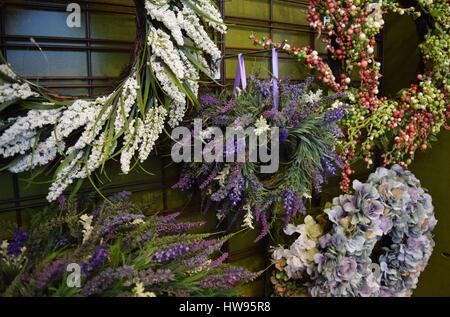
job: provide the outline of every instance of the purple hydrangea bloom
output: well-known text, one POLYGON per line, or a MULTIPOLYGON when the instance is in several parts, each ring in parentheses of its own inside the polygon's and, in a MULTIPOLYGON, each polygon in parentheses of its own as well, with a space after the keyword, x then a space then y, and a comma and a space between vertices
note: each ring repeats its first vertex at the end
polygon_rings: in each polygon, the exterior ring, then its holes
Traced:
POLYGON ((357 272, 357 265, 356 261, 352 258, 345 257, 342 261, 341 261, 339 266, 336 269, 335 275, 336 281, 349 281, 354 277, 357 272))

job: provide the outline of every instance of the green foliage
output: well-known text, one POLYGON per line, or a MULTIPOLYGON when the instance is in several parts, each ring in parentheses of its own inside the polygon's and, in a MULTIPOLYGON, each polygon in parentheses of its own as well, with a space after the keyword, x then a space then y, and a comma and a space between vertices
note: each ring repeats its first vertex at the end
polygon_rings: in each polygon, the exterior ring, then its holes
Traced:
MULTIPOLYGON (((227 254, 221 255, 221 247, 230 236, 220 237, 216 234, 206 233, 192 234, 187 232, 191 229, 201 226, 202 222, 180 222, 176 220, 178 214, 159 216, 146 216, 143 207, 130 202, 126 193, 122 193, 110 198, 89 215, 78 208, 76 204, 70 201, 62 202, 58 207, 45 209, 35 215, 31 222, 27 240, 21 247, 21 251, 14 255, 8 253, 6 248, 0 249, 0 281, 0 294, 7 296, 179 296, 199 296, 232 295, 240 284, 253 280, 258 275, 244 269, 224 264, 227 254), (73 274, 79 273, 80 287, 67 283, 78 276, 73 274), (75 271, 70 269, 70 265, 75 265, 75 271)), ((17 243, 12 240, 9 245, 17 243)))

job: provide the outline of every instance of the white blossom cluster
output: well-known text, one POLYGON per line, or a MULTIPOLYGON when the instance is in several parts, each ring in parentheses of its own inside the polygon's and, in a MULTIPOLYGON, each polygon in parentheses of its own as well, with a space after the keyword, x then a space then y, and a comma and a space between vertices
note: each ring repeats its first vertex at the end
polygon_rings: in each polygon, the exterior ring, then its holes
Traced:
POLYGON ((82 214, 84 215, 80 216, 80 220, 79 220, 83 228, 82 233, 83 231, 83 243, 87 242, 89 239, 92 233, 93 229, 92 223, 93 221, 93 216, 90 216, 86 214, 82 214))
POLYGON ((179 120, 181 120, 184 116, 186 108, 186 98, 184 94, 173 81, 172 81, 164 70, 163 66, 158 62, 153 55, 150 59, 151 66, 163 90, 172 100, 171 110, 169 124, 172 127, 176 126, 179 120))
POLYGON ((184 6, 182 11, 179 13, 178 18, 180 24, 187 34, 198 47, 208 54, 215 60, 219 60, 221 57, 221 52, 213 41, 208 34, 202 25, 198 16, 193 10, 186 6, 184 6))
POLYGON ((26 116, 12 119, 9 121, 14 122, 8 129, 6 129, 0 137, 0 156, 7 158, 19 154, 23 155, 35 145, 37 130, 48 125, 54 125, 60 116, 61 110, 59 109, 55 109, 53 110, 30 110, 26 116))
POLYGON ((64 150, 65 145, 64 141, 57 142, 55 137, 52 135, 44 141, 40 143, 33 149, 31 153, 23 156, 12 166, 8 170, 13 173, 19 173, 27 171, 36 168, 36 167, 45 165, 52 161, 60 153, 64 150))
POLYGON ((322 234, 322 231, 320 227, 309 214, 305 219, 304 224, 299 225, 297 226, 290 224, 284 229, 285 234, 292 235, 295 233, 300 234, 294 242, 287 250, 282 247, 279 247, 274 250, 272 255, 273 259, 278 261, 285 258, 286 264, 284 269, 289 278, 291 278, 306 271, 310 267, 314 264, 314 255, 318 252, 319 242, 319 238, 322 234))
POLYGON ((369 14, 367 18, 367 23, 368 27, 373 28, 379 30, 383 27, 384 23, 383 14, 383 6, 382 1, 377 2, 379 3, 369 3, 367 6, 367 12, 369 12, 369 14))
MULTIPOLYGON (((62 153, 65 149, 66 145, 64 141, 71 133, 84 126, 95 117, 95 104, 92 102, 81 100, 76 100, 73 104, 63 111, 59 117, 54 119, 57 121, 51 134, 45 141, 37 144, 35 148, 32 149, 32 152, 20 158, 14 165, 9 168, 9 171, 15 173, 20 173, 48 163, 55 159, 57 155, 62 153)), ((31 149, 30 147, 23 150, 27 151, 31 149)))
POLYGON ((136 79, 134 75, 126 80, 123 87, 122 92, 121 99, 118 106, 117 111, 115 123, 115 132, 118 133, 123 129, 125 125, 125 121, 128 117, 132 108, 136 102, 138 89, 140 88, 136 79))
MULTIPOLYGON (((163 23, 168 30, 169 34, 160 29, 151 27, 148 42, 152 49, 152 53, 150 64, 164 91, 172 100, 169 116, 169 126, 176 127, 184 117, 186 110, 186 96, 177 85, 184 82, 188 83, 195 96, 198 92, 199 71, 186 56, 181 49, 185 42, 183 31, 202 51, 211 56, 213 68, 217 68, 217 62, 221 57, 221 53, 204 28, 196 12, 183 3, 175 3, 169 0, 147 0, 145 6, 148 14, 151 18, 163 23), (162 63, 166 64, 174 74, 179 83, 174 82, 167 74, 162 63)), ((216 30, 222 33, 226 32, 226 27, 222 20, 220 13, 210 0, 196 0, 193 4, 206 15, 205 21, 216 30)), ((196 54, 195 58, 205 69, 210 70, 208 63, 202 54, 196 54)))
MULTIPOLYGON (((198 9, 206 14, 201 19, 219 32, 226 32, 220 13, 212 4, 210 0, 194 0, 190 3, 168 0, 146 0, 145 7, 147 11, 149 36, 146 43, 150 52, 150 57, 147 65, 158 80, 158 85, 170 99, 169 109, 162 105, 155 104, 155 97, 152 105, 148 102, 143 107, 136 107, 140 89, 138 81, 139 71, 137 71, 124 82, 121 87, 109 95, 93 100, 75 100, 71 105, 52 110, 30 110, 26 116, 8 119, 6 130, 0 135, 0 156, 8 158, 20 155, 9 168, 10 172, 19 173, 48 164, 60 155, 62 162, 55 175, 47 197, 48 201, 55 201, 75 180, 87 178, 105 162, 116 154, 120 154, 120 161, 123 174, 129 173, 132 160, 137 151, 140 163, 145 161, 153 150, 157 140, 163 131, 166 120, 174 128, 184 117, 187 105, 185 88, 191 91, 194 96, 198 94, 200 74, 200 69, 212 72, 210 68, 222 55, 206 31, 198 15, 198 9), (199 50, 183 46, 189 38, 199 50), (213 61, 210 65, 203 54, 209 54, 213 61), (165 27, 157 28, 154 20, 159 22, 165 27), (72 138, 76 133, 80 135, 77 139, 72 138), (120 141, 121 148, 115 152, 120 141), (198 8, 193 11, 188 5, 198 8)), ((17 82, 0 84, 0 103, 39 96, 28 83, 17 82)), ((18 78, 7 64, 0 66, 0 72, 13 79, 18 78)))
POLYGON ((164 24, 171 33, 176 42, 178 46, 184 46, 184 40, 181 28, 178 22, 175 12, 171 10, 168 0, 146 0, 145 7, 149 16, 154 19, 164 24))
POLYGON ((253 213, 249 204, 246 204, 243 208, 246 212, 245 216, 243 220, 243 224, 242 227, 246 228, 255 229, 254 225, 253 224, 254 218, 253 213))
POLYGON ((226 33, 227 28, 226 27, 222 20, 220 11, 217 8, 210 0, 195 0, 195 2, 198 8, 203 12, 208 15, 209 19, 206 19, 206 22, 213 28, 217 31, 223 34, 226 33))
POLYGON ((120 160, 122 172, 128 174, 130 170, 131 159, 132 159, 136 151, 139 151, 139 158, 142 163, 147 159, 154 147, 156 142, 163 130, 164 126, 165 118, 167 114, 167 110, 161 106, 155 106, 147 114, 144 123, 140 118, 131 120, 129 132, 124 136, 124 150, 122 151, 120 160))
POLYGON ((0 72, 9 77, 12 79, 16 79, 17 77, 17 76, 8 64, 3 64, 1 65, 0 66, 0 72))
POLYGON ((148 37, 148 42, 152 49, 152 53, 162 59, 178 79, 183 80, 185 76, 185 72, 184 65, 179 54, 178 50, 176 50, 171 39, 169 35, 160 29, 156 29, 151 27, 149 36, 148 37))
POLYGON ((26 83, 21 84, 17 83, 12 83, 14 84, 6 84, 0 85, 0 104, 11 101, 16 99, 20 99, 24 100, 29 98, 32 97, 37 97, 40 95, 35 92, 32 91, 30 85, 26 83))
POLYGON ((63 193, 65 189, 73 183, 81 169, 82 166, 80 161, 84 154, 84 151, 79 151, 74 158, 70 160, 68 164, 61 169, 56 175, 55 179, 50 187, 49 192, 47 196, 47 200, 51 202, 57 200, 63 193))
POLYGON ((146 119, 144 123, 144 132, 140 151, 139 156, 141 163, 145 161, 148 157, 153 149, 158 139, 160 134, 163 132, 165 119, 167 115, 167 111, 163 106, 159 106, 151 109, 147 115, 146 119))

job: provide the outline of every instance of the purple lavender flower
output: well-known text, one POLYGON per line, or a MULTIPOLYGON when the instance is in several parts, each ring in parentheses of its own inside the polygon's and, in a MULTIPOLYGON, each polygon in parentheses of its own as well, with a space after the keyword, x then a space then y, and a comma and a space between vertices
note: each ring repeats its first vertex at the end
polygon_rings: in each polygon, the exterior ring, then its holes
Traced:
POLYGON ((128 191, 124 191, 116 193, 110 197, 109 198, 110 202, 114 203, 118 203, 126 200, 130 197, 132 193, 128 191))
POLYGON ((231 289, 238 285, 238 284, 250 281, 254 279, 258 276, 257 274, 244 269, 236 267, 237 268, 228 268, 223 272, 213 275, 204 278, 197 283, 199 287, 206 289, 226 290, 231 289))
POLYGON ((236 105, 236 101, 234 99, 230 99, 232 100, 228 101, 224 108, 221 110, 221 114, 225 114, 232 110, 235 106, 236 105))
POLYGON ((177 217, 181 214, 180 212, 176 212, 168 215, 163 216, 159 216, 157 217, 157 221, 161 223, 171 223, 175 221, 176 221, 177 217))
POLYGON ((261 80, 257 78, 254 76, 249 76, 249 79, 253 84, 256 90, 260 92, 263 96, 265 98, 272 96, 272 81, 268 79, 261 80))
POLYGON ((206 94, 201 96, 200 97, 200 102, 203 107, 208 107, 214 105, 218 105, 222 103, 222 101, 215 96, 211 94, 206 94))
POLYGON ((183 191, 186 191, 192 188, 192 186, 194 183, 194 177, 192 174, 188 173, 189 174, 184 174, 176 184, 172 186, 172 189, 179 189, 183 191))
POLYGON ((321 163, 324 170, 327 175, 336 176, 337 172, 336 166, 334 164, 328 157, 325 156, 321 158, 321 163))
POLYGON ((225 252, 225 253, 220 256, 220 257, 213 261, 208 265, 208 268, 211 269, 215 268, 219 266, 228 258, 229 254, 230 253, 225 252))
POLYGON ((54 261, 53 261, 50 266, 46 268, 37 275, 36 280, 36 288, 40 290, 44 289, 52 280, 54 280, 57 275, 58 274, 62 272, 64 268, 67 263, 65 260, 59 259, 54 261))
POLYGON ((100 294, 106 289, 114 283, 125 278, 130 276, 133 272, 133 267, 129 266, 123 266, 115 270, 111 269, 113 268, 108 268, 95 277, 87 283, 81 291, 80 296, 87 297, 100 294))
POLYGON ((200 189, 201 190, 205 189, 217 176, 218 174, 218 170, 216 169, 210 173, 206 179, 201 183, 199 187, 200 189))
POLYGON ((219 126, 226 126, 230 124, 231 118, 229 116, 225 115, 217 115, 219 116, 215 116, 212 120, 213 124, 219 126))
POLYGON ((349 107, 345 105, 344 105, 331 109, 324 113, 324 121, 328 123, 338 122, 339 121, 344 117, 346 113, 346 109, 350 108, 349 107))
POLYGON ((64 207, 66 203, 66 199, 65 195, 61 195, 58 197, 58 201, 57 199, 59 207, 62 208, 64 207))
POLYGON ((289 131, 288 129, 284 129, 280 131, 280 137, 279 135, 280 143, 283 144, 284 144, 289 135, 289 131))
POLYGON ((206 223, 202 221, 198 222, 194 222, 176 223, 168 223, 160 225, 157 227, 156 232, 158 234, 165 234, 184 233, 196 228, 203 226, 206 223))
POLYGON ((27 232, 22 230, 19 230, 14 233, 12 238, 8 246, 7 252, 9 256, 10 255, 16 256, 20 254, 21 254, 21 250, 24 245, 27 241, 29 236, 27 232))
POLYGON ((209 258, 214 252, 219 251, 222 247, 224 243, 223 241, 218 241, 215 239, 210 240, 203 240, 196 242, 192 244, 190 249, 192 252, 201 251, 193 256, 183 261, 183 264, 188 268, 195 268, 203 266, 209 259, 209 258))
POLYGON ((232 203, 232 206, 237 206, 241 201, 243 197, 243 192, 245 183, 244 180, 241 179, 237 184, 237 186, 234 186, 231 190, 230 195, 230 199, 232 203))
POLYGON ((105 220, 99 230, 99 232, 100 236, 104 236, 115 233, 121 226, 127 224, 131 223, 136 220, 142 220, 146 217, 143 215, 133 214, 129 214, 125 213, 115 217, 111 219, 111 218, 105 220))
POLYGON ((260 215, 258 219, 260 221, 262 228, 261 232, 260 233, 256 239, 253 241, 256 243, 263 239, 264 237, 268 235, 269 231, 269 225, 267 221, 267 218, 265 213, 260 213, 260 215))
POLYGON ((183 242, 184 243, 178 243, 171 246, 155 253, 156 254, 152 257, 152 261, 156 263, 163 263, 181 258, 187 254, 190 249, 188 244, 183 242))
POLYGON ((81 268, 82 273, 85 275, 89 275, 96 271, 108 258, 109 254, 108 251, 108 247, 107 245, 104 245, 96 247, 92 254, 86 262, 82 263, 81 268))
POLYGON ((294 192, 293 190, 289 189, 288 189, 284 191, 283 196, 283 207, 286 215, 285 217, 285 221, 284 222, 286 227, 289 223, 291 218, 296 216, 301 207, 300 202, 300 200, 294 192))
POLYGON ((315 193, 320 193, 322 189, 322 185, 324 184, 326 180, 324 177, 322 172, 318 170, 317 169, 314 173, 313 179, 312 182, 315 193))
POLYGON ((159 285, 173 281, 175 279, 175 275, 174 274, 171 270, 167 269, 159 269, 155 271, 151 269, 150 269, 145 270, 138 273, 139 279, 145 286, 158 285, 159 285))

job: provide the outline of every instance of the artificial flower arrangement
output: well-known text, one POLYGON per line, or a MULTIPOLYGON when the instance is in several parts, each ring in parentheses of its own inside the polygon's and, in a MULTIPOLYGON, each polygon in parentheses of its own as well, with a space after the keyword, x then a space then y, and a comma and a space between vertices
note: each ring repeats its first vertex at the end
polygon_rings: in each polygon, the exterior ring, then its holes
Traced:
POLYGON ((296 57, 311 68, 318 71, 318 78, 335 91, 345 91, 349 98, 350 109, 340 124, 346 135, 342 142, 342 157, 346 166, 342 173, 342 189, 348 192, 350 184, 349 176, 354 172, 350 166, 359 159, 363 159, 369 167, 373 164, 376 148, 381 149, 381 155, 385 165, 399 164, 404 167, 408 167, 414 158, 417 150, 427 150, 442 128, 448 129, 447 121, 450 115, 450 61, 450 3, 445 0, 420 0, 415 7, 403 8, 397 1, 389 0, 378 1, 366 0, 351 1, 331 0, 312 0, 309 9, 309 20, 311 27, 319 32, 332 58, 343 66, 337 79, 328 65, 311 47, 296 48, 284 43, 273 43, 271 39, 261 39, 254 38, 255 44, 267 47, 276 47, 296 57), (428 15, 429 19, 424 19, 426 28, 423 42, 419 46, 425 67, 417 76, 417 82, 400 92, 397 100, 379 96, 380 73, 381 65, 376 59, 376 36, 382 31, 384 24, 383 16, 388 12, 395 12, 399 14, 411 14, 415 20, 428 15), (355 70, 358 74, 357 84, 350 76, 355 70))
POLYGON ((138 34, 135 49, 135 58, 128 77, 120 83, 111 94, 94 99, 62 100, 46 92, 41 88, 17 76, 7 63, 0 66, 0 112, 4 120, 0 122, 0 157, 4 159, 2 170, 19 173, 39 168, 45 169, 50 163, 59 161, 47 199, 54 202, 70 185, 75 184, 73 192, 77 191, 84 179, 90 179, 95 171, 103 171, 106 162, 112 159, 120 160, 122 173, 127 174, 133 167, 138 166, 148 158, 164 128, 166 121, 174 128, 183 118, 189 101, 197 105, 198 82, 201 73, 212 76, 222 55, 207 31, 207 26, 218 32, 225 32, 226 28, 222 21, 221 14, 211 0, 136 0, 138 34))
POLYGON ((83 297, 100 296, 114 297, 195 296, 213 296, 238 294, 237 286, 255 279, 258 275, 243 268, 223 263, 227 259, 228 253, 221 254, 220 249, 229 237, 219 237, 214 234, 198 234, 188 233, 189 230, 203 226, 203 222, 181 222, 176 219, 178 214, 146 216, 142 207, 128 200, 129 193, 119 193, 112 197, 91 214, 81 214, 74 203, 62 201, 57 211, 47 210, 37 214, 33 219, 29 232, 22 231, 16 232, 10 241, 1 241, 0 246, 0 295, 5 296, 49 296, 68 297, 79 296, 83 297))
MULTIPOLYGON (((205 95, 200 98, 202 109, 199 117, 203 119, 204 131, 217 127, 223 130, 230 126, 241 132, 252 126, 256 135, 266 132, 271 135, 273 126, 280 132, 270 136, 279 140, 280 164, 279 169, 272 173, 261 173, 260 166, 264 164, 259 161, 254 162, 249 159, 251 151, 248 140, 243 144, 236 142, 234 147, 245 147, 245 160, 229 162, 225 161, 217 162, 189 163, 184 168, 179 182, 173 188, 187 190, 197 186, 201 191, 204 203, 204 213, 211 209, 216 211, 219 220, 228 219, 231 224, 243 222, 244 227, 255 229, 255 223, 261 223, 262 231, 255 241, 258 241, 268 234, 271 222, 284 213, 285 224, 299 213, 306 213, 305 200, 311 198, 314 192, 319 192, 329 176, 335 175, 342 163, 334 150, 338 140, 342 134, 336 123, 344 116, 347 107, 338 100, 343 94, 323 95, 321 89, 312 89, 312 77, 301 83, 287 80, 261 79, 250 76, 246 90, 239 89, 232 95, 205 95), (279 103, 275 106, 274 85, 279 89, 279 103)), ((199 136, 205 141, 209 141, 208 133, 199 136)), ((270 147, 271 143, 267 142, 266 146, 270 147)), ((231 152, 228 148, 224 152, 231 152)))
POLYGON ((353 185, 354 193, 339 196, 325 209, 325 213, 316 217, 308 216, 304 219, 304 223, 297 226, 291 224, 284 230, 287 235, 298 235, 295 241, 286 249, 281 246, 274 249, 272 257, 276 267, 272 279, 276 296, 296 296, 300 295, 321 296, 410 296, 417 285, 419 276, 426 266, 434 248, 432 232, 437 222, 434 216, 431 196, 421 186, 413 174, 398 165, 394 165, 391 169, 379 168, 368 179, 366 183, 355 181, 353 185))

